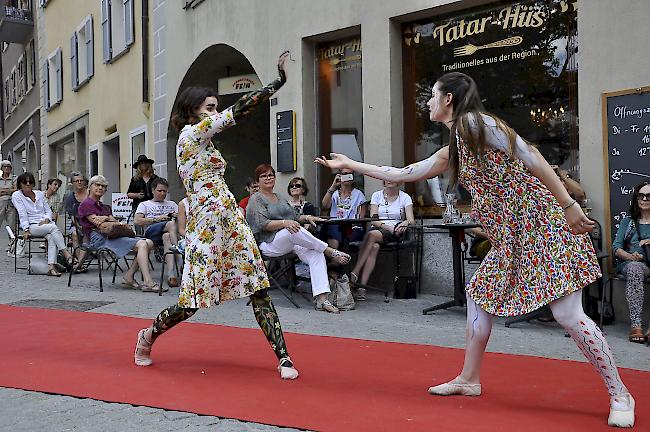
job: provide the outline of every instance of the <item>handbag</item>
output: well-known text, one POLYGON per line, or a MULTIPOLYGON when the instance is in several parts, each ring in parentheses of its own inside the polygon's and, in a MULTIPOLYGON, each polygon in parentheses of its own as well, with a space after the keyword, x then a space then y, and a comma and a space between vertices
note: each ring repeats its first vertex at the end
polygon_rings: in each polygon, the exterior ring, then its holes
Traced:
MULTIPOLYGON (((639 246, 641 247, 644 258, 644 263, 645 261, 646 266, 650 267, 650 244, 647 244, 643 246, 639 246)), ((639 241, 643 240, 642 239, 639 224, 636 224, 636 228, 639 241)))
POLYGON ((341 311, 346 311, 355 309, 355 303, 350 289, 349 280, 347 275, 342 275, 336 278, 330 278, 330 293, 328 296, 328 300, 341 311))
POLYGON ((123 237, 135 237, 135 232, 127 225, 123 223, 116 221, 105 221, 100 224, 98 228, 101 234, 105 235, 109 239, 113 239, 123 237))

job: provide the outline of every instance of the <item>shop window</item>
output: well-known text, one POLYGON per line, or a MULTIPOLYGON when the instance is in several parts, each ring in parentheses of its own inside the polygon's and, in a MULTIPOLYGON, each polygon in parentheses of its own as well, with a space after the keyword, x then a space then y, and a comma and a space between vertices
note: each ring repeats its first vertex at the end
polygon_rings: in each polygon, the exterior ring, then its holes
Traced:
POLYGON ((109 63, 121 56, 133 44, 135 39, 134 12, 134 0, 101 0, 101 9, 103 44, 103 59, 104 63, 109 63))
POLYGON ((61 48, 58 48, 49 55, 43 66, 43 79, 44 99, 47 110, 49 110, 58 105, 63 100, 63 85, 62 62, 62 53, 61 48))
MULTIPOLYGON (((362 82, 362 51, 361 38, 356 37, 324 43, 317 46, 318 74, 317 80, 318 88, 318 148, 317 154, 327 154, 331 152, 343 153, 355 160, 363 161, 362 82)), ((333 180, 333 176, 326 170, 320 170, 324 174, 320 178, 320 191, 327 189, 333 180)), ((356 179, 357 186, 361 187, 363 180, 363 175, 356 179)))
POLYGON ((71 53, 71 72, 72 88, 75 92, 80 87, 90 80, 94 73, 94 56, 93 51, 94 47, 93 34, 93 23, 92 16, 88 15, 73 34, 70 41, 71 53))
MULTIPOLYGON (((534 1, 508 2, 402 25, 404 106, 405 162, 410 163, 427 157, 448 143, 449 131, 443 124, 430 122, 427 102, 436 79, 445 73, 454 71, 468 74, 475 80, 486 110, 495 114, 512 126, 521 136, 537 146, 550 163, 559 165, 578 176, 577 87, 578 72, 577 57, 577 2, 554 0, 538 0, 534 1)), ((418 183, 411 189, 420 205, 434 204, 447 190, 449 179, 442 177, 433 181, 418 183)), ((466 201, 469 197, 461 191, 462 196, 466 201)))

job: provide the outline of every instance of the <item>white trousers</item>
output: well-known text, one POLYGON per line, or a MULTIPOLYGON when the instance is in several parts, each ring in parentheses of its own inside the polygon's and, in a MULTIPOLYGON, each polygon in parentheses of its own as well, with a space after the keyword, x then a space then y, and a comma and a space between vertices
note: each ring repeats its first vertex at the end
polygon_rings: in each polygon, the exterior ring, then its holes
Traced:
POLYGON ((324 252, 328 246, 326 243, 316 238, 304 228, 300 228, 300 231, 294 234, 290 233, 287 229, 283 229, 277 232, 273 241, 269 243, 265 242, 259 245, 262 253, 270 257, 278 257, 293 252, 299 257, 299 259, 309 265, 311 281, 312 291, 314 297, 320 294, 330 292, 327 268, 324 252))
POLYGON ((35 224, 30 226, 30 234, 35 237, 44 237, 47 239, 48 249, 48 264, 53 264, 57 262, 57 254, 59 250, 65 249, 65 242, 62 234, 57 226, 53 223, 47 223, 49 224, 39 225, 35 224))

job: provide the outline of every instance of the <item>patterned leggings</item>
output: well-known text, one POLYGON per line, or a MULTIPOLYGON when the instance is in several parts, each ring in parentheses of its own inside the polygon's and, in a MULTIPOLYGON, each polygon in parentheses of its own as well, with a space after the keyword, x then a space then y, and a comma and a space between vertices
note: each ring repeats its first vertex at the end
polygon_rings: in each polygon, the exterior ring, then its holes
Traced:
POLYGON ((642 325, 641 317, 644 300, 644 279, 650 275, 650 269, 643 262, 630 262, 626 264, 624 272, 626 280, 626 296, 629 307, 631 327, 641 327, 642 325))
MULTIPOLYGON (((259 325, 266 337, 279 360, 285 359, 289 357, 278 316, 270 297, 265 289, 257 292, 250 296, 255 317, 259 325)), ((199 310, 195 308, 183 308, 175 304, 163 310, 155 319, 153 323, 152 343, 162 334, 177 324, 193 316, 199 310)), ((289 367, 294 365, 288 360, 284 360, 281 365, 289 367)))

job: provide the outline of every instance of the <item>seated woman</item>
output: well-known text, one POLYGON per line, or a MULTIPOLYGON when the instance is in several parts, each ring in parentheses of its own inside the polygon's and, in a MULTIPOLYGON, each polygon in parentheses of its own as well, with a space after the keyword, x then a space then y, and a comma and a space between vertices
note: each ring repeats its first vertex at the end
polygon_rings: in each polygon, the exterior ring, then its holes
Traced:
POLYGON ((273 192, 275 184, 275 171, 270 164, 262 164, 257 167, 255 172, 259 187, 259 191, 251 196, 246 213, 247 220, 263 254, 269 257, 278 257, 293 252, 304 262, 308 264, 311 278, 312 291, 316 304, 316 309, 333 313, 339 313, 338 309, 327 300, 330 290, 325 257, 329 257, 338 264, 345 265, 351 258, 346 254, 334 249, 315 237, 300 225, 304 223, 314 224, 321 219, 311 215, 297 216, 295 211, 286 200, 273 192))
MULTIPOLYGON (((326 192, 322 200, 321 205, 324 210, 329 209, 330 218, 345 219, 364 218, 367 214, 367 208, 364 204, 366 201, 365 194, 354 186, 354 172, 349 169, 345 168, 336 174, 332 184, 326 192)), ((319 236, 326 240, 329 246, 335 249, 339 247, 345 236, 349 242, 360 241, 363 237, 364 231, 362 226, 359 225, 351 226, 347 232, 341 232, 341 227, 337 225, 326 225, 324 236, 319 236)))
MULTIPOLYGON (((289 196, 288 202, 294 209, 298 217, 305 215, 316 215, 316 210, 312 204, 306 200, 306 196, 309 190, 306 183, 305 179, 301 177, 294 177, 289 182, 287 188, 287 192, 289 196)), ((317 229, 308 223, 303 225, 305 229, 315 233, 317 229)))
POLYGON ((612 247, 614 254, 618 259, 617 271, 625 276, 626 282, 626 296, 629 306, 631 329, 629 335, 629 342, 644 343, 650 336, 650 329, 644 334, 642 328, 642 322, 641 318, 644 301, 644 279, 650 277, 650 269, 647 264, 650 256, 644 256, 644 246, 650 245, 650 182, 645 181, 634 188, 628 216, 622 220, 617 231, 612 247))
MULTIPOLYGON (((365 286, 374 268, 381 243, 399 240, 407 231, 408 226, 415 222, 411 197, 399 189, 399 183, 384 181, 384 189, 373 193, 371 200, 371 217, 378 217, 378 220, 372 222, 372 228, 366 235, 361 246, 356 264, 350 274, 350 280, 354 283, 359 282, 365 286)), ((365 289, 360 287, 352 290, 356 300, 365 300, 365 289)))
POLYGON ((23 231, 23 237, 27 240, 30 236, 47 238, 48 252, 47 260, 48 264, 47 276, 62 276, 55 268, 57 260, 58 251, 62 251, 67 261, 70 268, 71 268, 73 260, 71 253, 67 250, 63 236, 59 229, 53 220, 53 214, 46 200, 44 193, 38 190, 34 190, 35 180, 32 173, 26 172, 17 177, 17 182, 18 190, 13 193, 11 198, 12 202, 18 213, 20 227, 23 231))
MULTIPOLYGON (((144 292, 154 292, 159 290, 159 285, 153 281, 149 268, 149 254, 154 246, 153 241, 147 239, 127 237, 121 237, 110 239, 100 232, 99 228, 102 223, 116 221, 112 216, 110 207, 101 203, 101 198, 105 194, 108 184, 105 176, 97 175, 91 178, 89 182, 89 196, 79 206, 77 212, 78 221, 82 228, 84 237, 88 245, 93 248, 108 248, 119 258, 123 258, 131 251, 135 251, 137 255, 124 275, 122 285, 131 288, 140 289, 144 292), (139 267, 144 280, 143 286, 134 280, 134 276, 139 267)), ((163 291, 168 290, 164 286, 163 291)))

